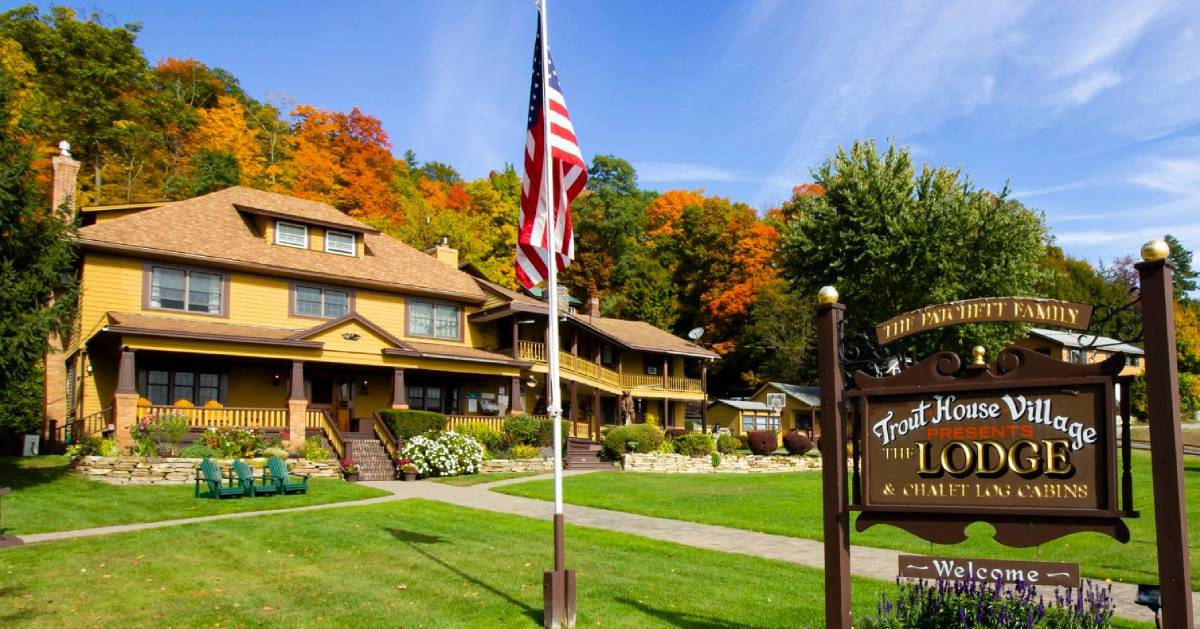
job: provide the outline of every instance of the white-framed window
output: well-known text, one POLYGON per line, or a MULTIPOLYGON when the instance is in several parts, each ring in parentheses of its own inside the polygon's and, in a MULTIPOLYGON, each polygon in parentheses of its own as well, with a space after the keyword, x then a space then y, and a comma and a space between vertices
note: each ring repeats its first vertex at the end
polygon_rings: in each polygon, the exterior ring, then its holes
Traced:
POLYGON ((326 230, 325 235, 325 250, 326 252, 352 256, 356 255, 356 243, 354 233, 326 230))
POLYGON ((149 293, 148 304, 150 308, 214 314, 222 314, 224 279, 221 274, 159 266, 152 266, 150 272, 149 293))
POLYGON ((412 336, 420 336, 452 340, 461 340, 460 318, 461 310, 458 305, 439 302, 434 302, 415 300, 408 300, 408 334, 412 336))
POLYGON ((335 318, 346 315, 350 309, 350 291, 315 286, 301 285, 296 285, 294 293, 294 314, 301 316, 335 318))
POLYGON ((308 248, 308 229, 306 225, 282 221, 276 221, 275 230, 275 244, 301 248, 308 248))
POLYGON ((743 431, 746 432, 756 430, 770 430, 778 433, 780 429, 780 421, 779 416, 774 415, 751 413, 747 413, 743 415, 742 421, 743 431))

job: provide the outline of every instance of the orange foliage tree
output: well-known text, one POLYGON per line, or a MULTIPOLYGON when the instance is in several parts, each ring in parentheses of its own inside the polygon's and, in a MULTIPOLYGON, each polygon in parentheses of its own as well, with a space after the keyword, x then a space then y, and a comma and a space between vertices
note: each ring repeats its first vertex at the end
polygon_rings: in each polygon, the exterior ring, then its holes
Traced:
POLYGON ((293 162, 296 175, 291 192, 296 196, 326 202, 354 216, 388 219, 395 217, 396 204, 390 186, 395 161, 390 152, 391 145, 379 120, 355 108, 349 113, 333 112, 307 105, 298 105, 292 114, 297 120, 295 128, 293 162))
POLYGON ((260 182, 264 173, 265 161, 261 153, 261 133, 259 129, 248 126, 244 107, 237 99, 226 95, 222 95, 217 98, 217 105, 211 109, 202 109, 198 111, 200 122, 195 135, 196 147, 229 153, 237 159, 240 171, 240 184, 245 185, 254 185, 260 182))

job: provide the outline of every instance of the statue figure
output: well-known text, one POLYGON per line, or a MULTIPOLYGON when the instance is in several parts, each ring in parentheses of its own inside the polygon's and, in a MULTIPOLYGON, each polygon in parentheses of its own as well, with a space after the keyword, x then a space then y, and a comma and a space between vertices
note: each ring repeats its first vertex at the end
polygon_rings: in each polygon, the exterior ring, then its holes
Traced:
POLYGON ((635 410, 634 401, 631 392, 627 390, 623 392, 619 405, 621 420, 624 425, 628 425, 633 423, 635 416, 635 410))

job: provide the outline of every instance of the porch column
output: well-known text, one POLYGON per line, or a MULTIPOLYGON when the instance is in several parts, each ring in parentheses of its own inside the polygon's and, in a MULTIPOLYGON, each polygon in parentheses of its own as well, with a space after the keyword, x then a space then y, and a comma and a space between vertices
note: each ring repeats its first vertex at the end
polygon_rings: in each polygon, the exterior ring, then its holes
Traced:
POLYGON ((113 422, 115 435, 119 448, 123 451, 131 450, 135 444, 130 430, 137 424, 137 403, 135 355, 134 349, 122 348, 120 352, 117 387, 114 392, 113 407, 113 422))
POLYGON ((600 429, 603 424, 602 416, 601 393, 599 389, 593 389, 593 406, 592 421, 590 425, 590 433, 589 437, 598 439, 600 434, 600 429))
POLYGON ((662 403, 662 413, 660 422, 660 426, 664 429, 675 426, 671 423, 670 412, 670 408, 669 406, 670 402, 668 398, 663 398, 662 403))
POLYGON ((708 432, 707 419, 708 398, 707 397, 707 360, 701 363, 701 384, 703 397, 701 410, 702 428, 702 432, 708 432))
POLYGON ((398 368, 394 368, 392 381, 391 400, 390 407, 393 409, 408 409, 409 407, 407 400, 407 391, 405 383, 405 374, 404 369, 398 368))
POLYGON ((512 330, 512 342, 511 355, 514 360, 519 360, 519 331, 518 316, 514 313, 511 318, 512 320, 511 326, 512 330))
POLYGON ((289 440, 288 445, 290 449, 297 449, 302 448, 306 438, 306 415, 308 403, 305 395, 304 376, 304 362, 297 360, 292 361, 289 388, 289 397, 287 402, 288 414, 289 440))
POLYGON ((510 414, 520 414, 525 412, 523 397, 521 390, 520 376, 515 376, 511 378, 510 405, 510 414))
POLYGON ((662 382, 664 391, 668 390, 669 380, 668 374, 669 360, 668 356, 664 353, 662 363, 662 382))
POLYGON ((576 433, 576 422, 579 416, 578 407, 578 382, 572 379, 570 386, 570 392, 571 406, 569 416, 572 423, 571 431, 573 436, 578 436, 576 433))

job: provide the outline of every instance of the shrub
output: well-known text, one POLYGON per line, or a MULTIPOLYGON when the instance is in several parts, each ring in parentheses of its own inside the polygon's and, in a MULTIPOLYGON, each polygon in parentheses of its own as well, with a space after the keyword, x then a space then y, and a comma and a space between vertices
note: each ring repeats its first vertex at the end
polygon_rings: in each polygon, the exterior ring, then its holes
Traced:
MULTIPOLYGON (((539 420, 537 443, 532 445, 536 445, 540 447, 553 447, 553 421, 549 418, 539 420)), ((561 435, 563 442, 564 450, 573 424, 567 420, 560 420, 561 426, 561 435)))
POLYGON ((213 448, 200 444, 193 444, 183 448, 179 451, 178 456, 186 458, 217 458, 221 457, 221 453, 213 448))
POLYGON ((722 460, 721 455, 716 452, 712 452, 710 455, 710 461, 714 469, 720 466, 722 460))
POLYGON ((264 448, 261 453, 263 457, 269 457, 273 456, 285 460, 288 458, 289 454, 285 448, 270 446, 264 448))
POLYGON ((709 435, 700 433, 692 433, 676 437, 673 441, 674 451, 680 454, 691 457, 699 457, 713 453, 716 447, 712 439, 709 435))
MULTIPOLYGON (((533 416, 522 414, 508 416, 502 423, 502 432, 508 443, 513 445, 518 444, 533 446, 541 446, 541 421, 533 416)), ((546 444, 550 445, 550 439, 547 437, 546 444)))
POLYGON ((758 455, 768 455, 778 448, 778 439, 776 435, 773 431, 750 431, 747 435, 747 444, 752 453, 758 455))
POLYGON ((812 449, 814 443, 805 434, 795 430, 784 433, 783 440, 784 448, 792 455, 804 455, 812 449))
POLYGON ((99 452, 100 456, 109 457, 119 456, 121 453, 120 447, 115 439, 110 438, 101 439, 99 446, 99 452))
POLYGON ((517 444, 512 447, 511 452, 511 458, 516 459, 529 459, 538 458, 540 452, 540 448, 533 446, 529 446, 521 444, 517 444))
POLYGON ((389 409, 382 409, 380 413, 381 418, 391 426, 393 434, 399 439, 406 440, 416 436, 428 433, 437 433, 445 431, 447 426, 447 420, 445 416, 439 413, 428 411, 389 409))
POLYGON ((635 424, 612 427, 605 436, 604 445, 607 452, 614 457, 619 457, 629 451, 640 452, 652 452, 658 449, 664 442, 664 434, 656 427, 649 424, 635 424), (631 443, 637 444, 631 448, 631 443))
POLYGON ((100 453, 101 439, 94 435, 88 435, 81 438, 71 445, 66 448, 66 454, 71 457, 88 456, 96 455, 100 453))
POLYGON ((321 437, 311 436, 306 439, 302 451, 303 458, 307 460, 327 460, 333 458, 333 454, 322 442, 321 437))
POLYGON ((179 444, 190 429, 187 418, 180 414, 159 415, 149 426, 150 432, 158 446, 165 446, 170 456, 175 456, 179 449, 179 444))
POLYGON ((490 453, 503 449, 504 445, 504 439, 500 432, 481 422, 474 422, 457 428, 455 432, 471 437, 477 441, 490 453))
POLYGON ((739 449, 748 449, 748 436, 745 434, 740 434, 735 436, 739 443, 739 449))
POLYGON ((716 441, 716 449, 722 454, 731 454, 741 447, 741 442, 734 436, 727 434, 720 434, 716 441))
POLYGON ((483 450, 479 443, 470 437, 450 431, 429 436, 419 435, 409 440, 403 449, 402 456, 410 460, 421 476, 450 476, 477 473, 481 467, 483 456, 483 450))
POLYGON ((896 602, 889 601, 885 592, 877 605, 877 616, 866 618, 855 626, 861 629, 892 629, 958 627, 971 627, 1003 629, 1033 627, 1044 629, 1105 629, 1112 626, 1113 604, 1110 587, 1099 587, 1089 582, 1080 590, 1061 593, 1056 589, 1054 601, 1046 601, 1044 596, 1038 595, 1036 586, 1020 582, 1007 586, 998 581, 990 582, 973 580, 950 582, 939 579, 935 584, 917 580, 900 582, 896 602))

